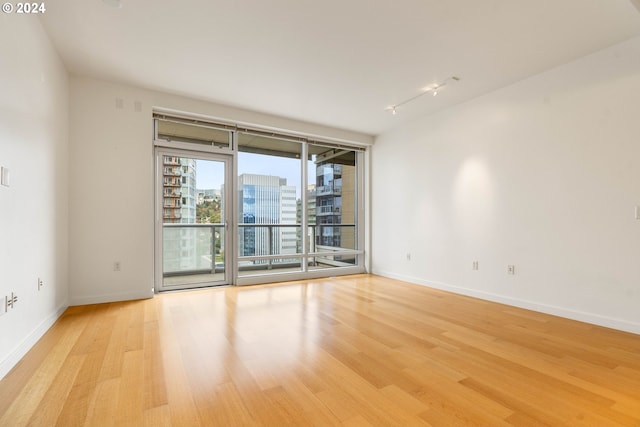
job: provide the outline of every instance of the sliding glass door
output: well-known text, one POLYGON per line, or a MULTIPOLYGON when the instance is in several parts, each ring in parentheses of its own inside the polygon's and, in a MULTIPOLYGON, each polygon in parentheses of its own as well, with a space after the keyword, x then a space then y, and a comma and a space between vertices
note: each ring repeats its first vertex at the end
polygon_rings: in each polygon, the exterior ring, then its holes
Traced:
POLYGON ((250 284, 270 281, 364 272, 363 239, 358 226, 363 220, 362 152, 356 149, 313 143, 301 138, 272 135, 249 131, 238 132, 238 228, 238 284, 250 284))
POLYGON ((156 152, 157 171, 156 232, 156 285, 160 291, 230 284, 231 280, 227 251, 231 244, 228 230, 228 207, 230 203, 225 190, 232 157, 210 154, 158 148, 156 152))

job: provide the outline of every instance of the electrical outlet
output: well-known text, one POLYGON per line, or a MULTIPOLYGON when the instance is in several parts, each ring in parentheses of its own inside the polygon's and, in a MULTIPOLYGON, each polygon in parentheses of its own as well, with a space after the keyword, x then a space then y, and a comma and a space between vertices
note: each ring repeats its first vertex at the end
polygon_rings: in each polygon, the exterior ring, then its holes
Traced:
POLYGON ((473 261, 472 265, 472 269, 475 270, 479 270, 479 261, 473 261))
POLYGON ((40 278, 38 278, 38 291, 42 290, 41 289, 44 285, 43 280, 40 278))
POLYGON ((121 271, 121 262, 117 261, 115 262, 114 262, 113 266, 113 270, 116 271, 121 271))
POLYGON ((515 266, 513 265, 508 265, 507 272, 507 273, 511 275, 515 275, 515 266))
POLYGON ((411 261, 411 253, 407 253, 406 255, 406 259, 407 261, 411 261))
POLYGON ((6 298, 6 302, 7 312, 8 310, 9 309, 13 309, 18 301, 18 297, 12 292, 10 298, 8 295, 6 298))

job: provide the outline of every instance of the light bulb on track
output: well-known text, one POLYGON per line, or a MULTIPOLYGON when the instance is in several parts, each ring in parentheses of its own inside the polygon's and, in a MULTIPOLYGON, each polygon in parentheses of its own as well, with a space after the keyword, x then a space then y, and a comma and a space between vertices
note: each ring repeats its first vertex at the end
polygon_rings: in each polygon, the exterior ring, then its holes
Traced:
POLYGON ((431 93, 433 97, 437 96, 439 92, 447 83, 451 81, 458 82, 461 80, 460 77, 455 76, 451 76, 443 81, 426 88, 420 93, 399 103, 393 105, 386 108, 385 110, 390 111, 392 115, 396 115, 397 113, 396 109, 428 93, 431 93))

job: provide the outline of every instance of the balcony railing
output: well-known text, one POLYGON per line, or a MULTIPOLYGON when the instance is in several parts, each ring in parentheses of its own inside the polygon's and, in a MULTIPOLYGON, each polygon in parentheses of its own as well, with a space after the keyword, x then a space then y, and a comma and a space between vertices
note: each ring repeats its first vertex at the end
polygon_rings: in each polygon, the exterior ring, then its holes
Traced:
POLYGON ((183 184, 179 178, 171 177, 165 177, 163 183, 164 187, 179 187, 183 184))
POLYGON ((339 214, 341 211, 340 206, 321 206, 316 208, 316 215, 319 216, 324 215, 339 214))
MULTIPOLYGON (((213 224, 163 224, 163 272, 165 277, 209 273, 218 273, 224 271, 224 239, 225 225, 221 223, 213 224)), ((301 247, 302 237, 300 233, 302 226, 298 224, 238 224, 238 271, 250 271, 301 268, 305 256, 301 247), (295 240, 295 248, 284 251, 280 244, 283 238, 295 240)), ((331 267, 354 265, 346 259, 355 259, 355 224, 315 224, 307 226, 308 249, 306 254, 309 268, 318 266, 331 267), (346 238, 352 242, 344 248, 346 238), (341 246, 337 245, 342 238, 341 246), (337 230, 345 230, 342 234, 337 230)))
POLYGON ((322 186, 316 187, 316 196, 337 195, 341 195, 342 193, 342 186, 332 185, 330 186, 322 186))
POLYGON ((218 223, 210 224, 163 224, 163 273, 165 277, 211 273, 219 273, 224 271, 224 224, 218 223))
POLYGON ((180 165, 180 158, 178 157, 165 156, 163 160, 163 164, 166 165, 180 165))
MULTIPOLYGON (((239 232, 239 271, 251 270, 299 267, 304 256, 300 247, 302 240, 299 234, 301 224, 238 224, 239 232), (274 239, 279 228, 297 228, 296 253, 282 252, 274 239), (242 244, 246 242, 250 244, 249 249, 242 244)), ((315 265, 320 262, 334 267, 347 265, 339 260, 342 254, 348 255, 358 252, 355 248, 355 224, 310 224, 308 228, 307 237, 309 265, 315 265), (352 240, 351 248, 340 246, 345 243, 341 240, 352 240), (345 233, 341 234, 337 229, 346 229, 351 229, 350 236, 345 233), (331 239, 327 238, 327 232, 330 232, 331 239)))

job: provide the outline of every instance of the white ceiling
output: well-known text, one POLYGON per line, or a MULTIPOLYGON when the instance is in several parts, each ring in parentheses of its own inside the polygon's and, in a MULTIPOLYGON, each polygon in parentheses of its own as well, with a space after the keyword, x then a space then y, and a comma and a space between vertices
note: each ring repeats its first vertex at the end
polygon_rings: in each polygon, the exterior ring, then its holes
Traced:
POLYGON ((109 7, 100 0, 57 0, 47 3, 47 11, 40 19, 71 73, 125 83, 287 117, 375 135, 411 119, 475 97, 640 34, 640 14, 630 0, 234 0, 121 0, 122 8, 109 7), (384 109, 418 94, 423 88, 456 75, 462 81, 449 84, 437 97, 423 96, 399 109, 395 117, 384 109))

